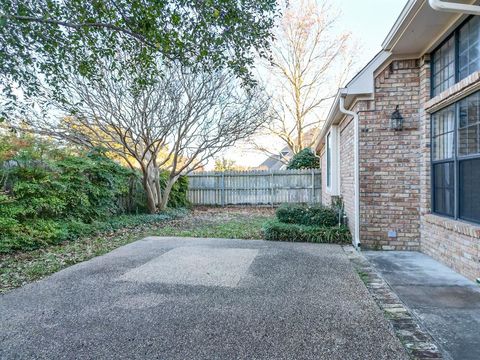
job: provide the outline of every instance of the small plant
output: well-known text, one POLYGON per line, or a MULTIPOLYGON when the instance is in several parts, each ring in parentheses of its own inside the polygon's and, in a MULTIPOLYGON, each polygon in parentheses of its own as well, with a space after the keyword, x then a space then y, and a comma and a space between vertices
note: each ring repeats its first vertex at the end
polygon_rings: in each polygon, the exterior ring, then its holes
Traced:
POLYGON ((339 225, 343 225, 348 226, 348 219, 346 215, 344 205, 343 198, 340 196, 334 196, 333 198, 332 196, 331 208, 337 213, 338 223, 339 225))
POLYGON ((357 272, 360 278, 364 284, 367 284, 369 279, 369 276, 367 272, 361 270, 357 270, 357 272))

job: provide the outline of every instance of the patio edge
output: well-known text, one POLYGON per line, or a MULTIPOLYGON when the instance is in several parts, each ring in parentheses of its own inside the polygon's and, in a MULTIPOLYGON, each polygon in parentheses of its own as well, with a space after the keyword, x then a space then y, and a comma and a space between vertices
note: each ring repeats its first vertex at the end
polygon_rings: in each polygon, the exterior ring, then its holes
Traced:
POLYGON ((411 359, 418 360, 434 360, 445 359, 440 350, 440 348, 429 333, 423 327, 420 322, 400 299, 368 260, 351 246, 342 246, 343 249, 358 275, 364 283, 368 290, 379 307, 383 312, 385 317, 393 328, 394 332, 404 347, 411 359))

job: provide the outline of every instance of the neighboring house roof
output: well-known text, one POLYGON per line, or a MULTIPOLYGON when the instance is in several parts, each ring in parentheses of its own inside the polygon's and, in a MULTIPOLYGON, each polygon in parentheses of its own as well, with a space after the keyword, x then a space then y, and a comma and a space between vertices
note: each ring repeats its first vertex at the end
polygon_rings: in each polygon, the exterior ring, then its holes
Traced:
MULTIPOLYGON (((272 155, 267 158, 264 162, 257 167, 257 169, 278 170, 284 169, 289 161, 293 156, 293 154, 288 146, 286 146, 281 150, 280 150, 278 155, 272 155)), ((306 132, 303 136, 304 143, 309 144, 315 139, 318 133, 318 128, 312 128, 306 132)))
POLYGON ((285 147, 280 151, 278 155, 272 155, 267 158, 264 162, 257 167, 257 169, 262 170, 280 170, 285 168, 286 167, 286 163, 289 161, 292 156, 292 154, 289 148, 285 147))
MULTIPOLYGON (((394 59, 403 58, 418 58, 434 50, 449 34, 449 30, 458 25, 469 16, 464 14, 440 12, 431 8, 427 0, 409 0, 382 44, 382 50, 358 73, 352 79, 344 88, 339 89, 328 115, 324 126, 318 137, 314 147, 317 151, 322 145, 330 127, 339 123, 346 116, 339 111, 339 101, 341 96, 345 97, 345 107, 350 109, 357 99, 367 99, 373 96, 375 75, 394 59)), ((471 1, 463 0, 459 2, 467 4, 480 4, 480 0, 471 1)))
POLYGON ((279 157, 275 156, 270 156, 272 157, 267 158, 262 164, 257 167, 257 169, 262 170, 278 170, 283 169, 281 168, 285 166, 285 163, 281 161, 279 157))

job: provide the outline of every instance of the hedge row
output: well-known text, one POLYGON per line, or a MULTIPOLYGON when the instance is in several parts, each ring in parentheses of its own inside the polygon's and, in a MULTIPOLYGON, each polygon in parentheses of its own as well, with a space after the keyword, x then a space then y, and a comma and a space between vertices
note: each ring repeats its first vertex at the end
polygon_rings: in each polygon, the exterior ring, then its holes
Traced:
POLYGON ((273 220, 264 225, 265 240, 277 241, 298 242, 323 243, 334 243, 339 244, 346 243, 351 243, 351 236, 348 228, 344 226, 327 227, 311 226, 296 224, 289 224, 281 222, 277 220, 273 220))
MULTIPOLYGON (((109 233, 121 229, 127 229, 145 225, 152 225, 183 217, 187 214, 187 209, 170 209, 160 214, 121 215, 112 217, 102 221, 94 221, 90 223, 86 223, 76 220, 61 221, 61 222, 48 219, 39 219, 23 227, 24 232, 2 238, 0 242, 0 254, 7 253, 18 250, 31 250, 50 245, 54 245, 69 240, 75 240, 81 237, 92 236, 104 233, 109 233)), ((2 220, 0 217, 0 225, 2 220)))
POLYGON ((297 224, 311 226, 331 227, 338 225, 338 215, 336 211, 331 208, 320 205, 288 204, 284 204, 277 209, 276 214, 277 217, 280 222, 288 224, 297 224))
MULTIPOLYGON (((104 227, 110 228, 116 222, 134 221, 129 217, 115 217, 126 214, 141 214, 146 213, 146 201, 139 174, 108 158, 103 151, 95 150, 88 152, 59 146, 49 141, 26 135, 0 134, 0 254, 18 250, 30 250, 102 231, 104 227)), ((187 197, 188 180, 182 176, 177 182, 171 192, 169 207, 182 207, 188 204, 187 197)), ((162 173, 160 186, 164 186, 168 175, 162 173)), ((138 221, 143 223, 144 217, 140 215, 138 221)))

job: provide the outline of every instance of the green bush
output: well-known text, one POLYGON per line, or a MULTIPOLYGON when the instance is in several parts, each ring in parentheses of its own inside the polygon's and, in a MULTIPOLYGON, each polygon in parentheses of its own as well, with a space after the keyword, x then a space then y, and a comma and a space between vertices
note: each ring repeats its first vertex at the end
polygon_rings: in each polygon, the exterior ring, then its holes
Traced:
POLYGON ((319 168, 320 164, 319 159, 310 148, 307 148, 294 155, 287 166, 287 169, 310 169, 319 168))
POLYGON ((80 221, 74 220, 57 221, 40 219, 40 220, 24 222, 16 227, 9 226, 8 229, 11 230, 8 234, 3 234, 2 221, 4 220, 0 217, 0 232, 2 232, 2 237, 0 240, 0 253, 7 253, 20 250, 33 250, 45 246, 57 244, 67 240, 75 240, 81 237, 97 235, 97 234, 108 233, 121 229, 156 224, 185 216, 188 211, 185 209, 171 209, 159 214, 123 215, 108 218, 103 221, 96 221, 87 224, 80 221))
POLYGON ((309 226, 318 226, 329 227, 338 225, 338 214, 334 209, 317 204, 313 205, 299 204, 283 204, 277 209, 276 214, 278 220, 283 223, 292 224, 297 224, 309 226))
MULTIPOLYGON (((187 198, 188 184, 188 176, 180 176, 172 188, 167 206, 171 208, 178 208, 187 207, 190 205, 187 198)), ((166 185, 169 174, 167 171, 161 173, 160 180, 160 185, 163 189, 166 185)))
MULTIPOLYGON (((32 161, 28 163, 17 163, 13 166, 0 168, 0 174, 4 179, 4 194, 10 199, 0 199, 3 203, 3 212, 7 211, 20 220, 44 218, 42 219, 57 219, 74 218, 78 220, 89 222, 99 218, 104 218, 121 212, 117 205, 117 198, 127 194, 130 181, 136 177, 134 173, 95 151, 84 155, 67 155, 60 158, 48 158, 41 161, 32 161)), ((10 160, 15 163, 17 159, 10 160)))
POLYGON ((295 224, 288 224, 273 220, 265 224, 263 229, 264 231, 265 240, 276 241, 299 242, 324 243, 346 244, 351 242, 351 236, 348 228, 343 226, 328 227, 310 226, 295 224))
MULTIPOLYGON (((29 250, 63 241, 93 234, 99 231, 109 231, 128 224, 124 224, 126 218, 118 215, 129 213, 142 213, 146 210, 144 193, 139 175, 105 156, 101 151, 82 152, 62 148, 30 136, 0 135, 0 252, 8 252, 16 250, 29 250)), ((183 207, 187 205, 188 180, 182 176, 172 190, 169 207, 183 207)), ((147 219, 139 215, 138 220, 128 219, 128 223, 143 223, 147 219)), ((153 221, 159 221, 163 214, 158 214, 153 221)), ((163 187, 166 180, 166 175, 162 175, 163 187)))

